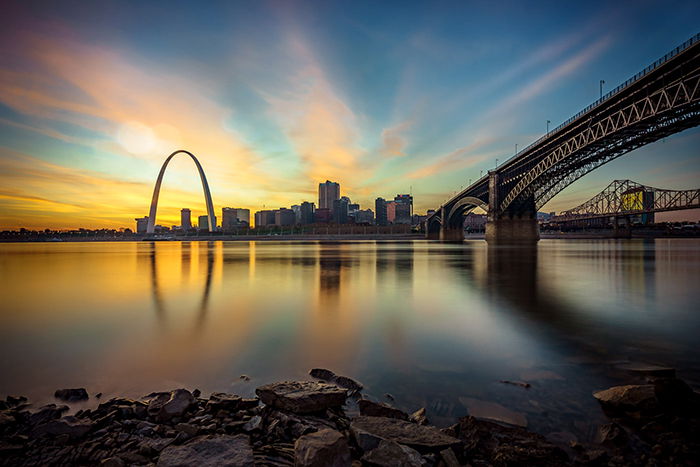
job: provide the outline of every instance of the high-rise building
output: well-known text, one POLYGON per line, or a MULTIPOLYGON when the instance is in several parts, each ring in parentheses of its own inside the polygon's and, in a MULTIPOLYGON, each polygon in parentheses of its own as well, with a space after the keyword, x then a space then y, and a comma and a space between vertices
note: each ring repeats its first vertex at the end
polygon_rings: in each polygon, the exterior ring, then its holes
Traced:
POLYGON ((146 233, 147 231, 149 217, 145 215, 145 217, 135 219, 136 223, 136 233, 146 233))
POLYGON ((301 206, 299 205, 293 205, 292 204, 291 209, 294 213, 295 217, 295 224, 301 224, 301 206))
POLYGON ((275 211, 274 210, 275 220, 274 224, 278 226, 286 226, 295 224, 295 214, 293 210, 285 208, 281 208, 275 211))
POLYGON ((332 221, 337 224, 346 224, 348 221, 348 212, 349 198, 343 197, 333 201, 332 210, 332 221))
POLYGON ((406 224, 410 225, 412 221, 413 207, 413 197, 409 194, 397 194, 394 200, 396 204, 394 224, 406 224))
POLYGON ((315 221, 315 207, 314 203, 303 201, 300 206, 300 219, 299 223, 303 225, 313 224, 315 221))
POLYGON ((396 202, 394 201, 390 201, 386 202, 387 223, 390 224, 394 224, 396 219, 396 202))
POLYGON ((250 213, 249 209, 224 207, 222 210, 222 230, 227 231, 232 231, 242 227, 246 227, 250 225, 250 213))
MULTIPOLYGON (((206 231, 210 230, 209 225, 208 219, 208 215, 202 215, 198 217, 198 229, 201 230, 206 230, 206 231)), ((215 230, 217 225, 217 219, 215 215, 213 218, 213 222, 214 224, 212 229, 211 230, 215 230)))
POLYGON ((191 229, 192 228, 191 219, 191 210, 187 208, 183 208, 182 210, 181 208, 181 223, 180 225, 182 230, 186 231, 191 229))
POLYGON ((338 183, 329 181, 328 180, 324 183, 319 183, 319 209, 333 209, 333 201, 340 199, 340 186, 338 183))
POLYGON ((370 208, 365 210, 356 210, 354 213, 355 224, 369 225, 374 223, 374 213, 370 208))
POLYGON ((388 225, 387 212, 387 203, 383 198, 379 197, 375 201, 376 225, 388 225))
POLYGON ((320 208, 315 210, 314 215, 314 223, 330 223, 332 219, 332 213, 331 209, 324 208, 320 208))
POLYGON ((275 210, 263 210, 255 213, 254 217, 255 219, 255 227, 261 227, 266 226, 275 225, 275 210))

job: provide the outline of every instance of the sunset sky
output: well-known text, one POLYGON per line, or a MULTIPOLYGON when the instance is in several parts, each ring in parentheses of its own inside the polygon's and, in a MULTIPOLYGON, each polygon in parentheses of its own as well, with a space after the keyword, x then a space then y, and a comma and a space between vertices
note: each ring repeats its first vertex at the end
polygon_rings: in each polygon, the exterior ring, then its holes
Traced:
MULTIPOLYGON (((522 148, 545 133, 547 119, 553 128, 598 98, 600 79, 608 91, 699 31, 700 2, 637 1, 629 2, 480 2, 242 1, 238 2, 122 1, 4 2, 0 47, 0 228, 132 227, 134 217, 146 216, 155 179, 165 156, 177 149, 188 149, 199 158, 207 175, 218 217, 222 207, 273 208, 317 200, 317 184, 328 179, 341 183, 341 194, 374 209, 374 198, 413 191, 416 213, 436 207, 453 192, 512 155, 517 144, 522 148)), ((543 210, 565 210, 593 196, 615 179, 629 179, 661 188, 684 189, 700 187, 700 130, 695 128, 632 152, 581 179, 554 198, 543 210)), ((193 162, 183 156, 171 162, 161 194, 158 224, 178 224, 182 206, 204 215, 202 189, 193 162)))

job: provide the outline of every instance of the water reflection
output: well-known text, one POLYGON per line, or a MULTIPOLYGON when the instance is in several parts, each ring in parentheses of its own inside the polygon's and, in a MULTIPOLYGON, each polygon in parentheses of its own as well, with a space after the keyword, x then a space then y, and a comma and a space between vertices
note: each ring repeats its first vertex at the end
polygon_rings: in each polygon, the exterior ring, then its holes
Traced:
POLYGON ((426 405, 434 422, 445 424, 468 411, 464 401, 479 400, 494 402, 526 416, 531 427, 542 432, 567 430, 584 440, 597 412, 590 392, 620 381, 624 375, 615 372, 616 361, 635 360, 677 366, 688 381, 698 380, 700 355, 695 342, 700 323, 695 307, 700 295, 700 242, 588 241, 572 242, 542 240, 536 249, 489 248, 481 241, 460 245, 425 242, 173 242, 42 245, 0 245, 3 279, 0 292, 4 299, 0 322, 0 394, 21 393, 49 402, 56 387, 85 386, 91 391, 138 397, 154 390, 185 387, 252 394, 257 383, 306 377, 309 367, 327 367, 363 381, 370 396, 394 395, 398 406, 410 411, 426 405), (526 380, 534 386, 529 390, 501 384, 500 380, 526 380), (239 380, 240 373, 254 377, 250 383, 239 380))

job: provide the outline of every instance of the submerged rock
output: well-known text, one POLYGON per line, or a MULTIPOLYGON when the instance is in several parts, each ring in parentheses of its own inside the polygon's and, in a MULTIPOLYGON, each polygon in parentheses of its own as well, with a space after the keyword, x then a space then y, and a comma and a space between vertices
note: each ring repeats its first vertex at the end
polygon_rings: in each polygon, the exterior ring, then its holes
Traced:
POLYGON ((345 390, 334 385, 308 381, 288 381, 265 385, 256 389, 256 393, 262 402, 273 407, 297 413, 309 413, 323 411, 329 408, 342 406, 345 402, 347 395, 345 390))
POLYGON ((403 420, 408 420, 408 414, 400 410, 383 403, 379 403, 364 399, 358 401, 359 411, 361 415, 382 417, 393 418, 403 420))
POLYGON ((231 436, 223 435, 210 435, 195 438, 180 446, 171 445, 163 449, 158 459, 157 466, 162 467, 187 467, 191 466, 204 467, 254 467, 255 463, 252 449, 248 437, 244 435, 231 436))
POLYGON ((459 400, 468 410, 470 415, 479 418, 487 419, 506 423, 517 426, 523 427, 527 427, 527 418, 521 413, 513 411, 499 404, 468 397, 460 397, 459 400))
POLYGON ((325 429, 316 432, 304 435, 297 439, 294 448, 294 454, 295 466, 300 467, 349 467, 351 464, 351 455, 347 440, 340 432, 330 429, 325 429))
POLYGON ((422 467, 427 464, 419 452, 407 446, 404 446, 393 441, 381 440, 377 447, 366 453, 362 458, 363 463, 371 466, 382 467, 388 466, 405 467, 422 467))
POLYGON ((337 375, 331 370, 320 368, 314 368, 308 373, 313 377, 325 381, 350 390, 354 392, 359 391, 363 389, 363 385, 355 380, 346 376, 337 375))
POLYGON ((88 400, 89 396, 85 388, 76 388, 74 389, 59 389, 54 392, 54 397, 60 400, 71 402, 83 400, 88 400))
POLYGON ((357 443, 363 451, 368 451, 377 447, 382 440, 393 441, 419 450, 436 451, 461 443, 458 439, 447 435, 434 427, 418 425, 407 421, 383 417, 360 416, 352 420, 350 430, 357 443))

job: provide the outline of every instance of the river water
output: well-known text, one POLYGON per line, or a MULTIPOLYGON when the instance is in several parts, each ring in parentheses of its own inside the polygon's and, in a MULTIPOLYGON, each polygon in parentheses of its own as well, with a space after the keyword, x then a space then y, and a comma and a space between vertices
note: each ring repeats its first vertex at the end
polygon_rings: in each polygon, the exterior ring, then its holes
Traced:
POLYGON ((155 242, 0 244, 0 396, 22 393, 38 403, 51 402, 55 388, 85 386, 91 394, 141 396, 153 391, 184 387, 252 395, 257 385, 284 379, 305 379, 310 368, 325 367, 363 382, 368 397, 384 401, 389 393, 396 407, 412 411, 425 406, 432 422, 444 426, 469 413, 522 424, 551 438, 589 440, 604 417, 590 393, 633 378, 619 366, 633 361, 677 367, 678 375, 696 387, 700 384, 700 312, 700 239, 656 240, 541 240, 536 249, 487 247, 484 241, 467 241, 460 245, 425 241, 279 242, 155 242), (529 389, 501 381, 528 382, 529 389))

